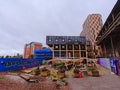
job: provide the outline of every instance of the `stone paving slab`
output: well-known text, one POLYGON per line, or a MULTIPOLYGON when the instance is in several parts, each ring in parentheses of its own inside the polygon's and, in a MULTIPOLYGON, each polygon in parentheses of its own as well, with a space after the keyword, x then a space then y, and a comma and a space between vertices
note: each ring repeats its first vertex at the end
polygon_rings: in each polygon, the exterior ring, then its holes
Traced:
POLYGON ((120 90, 120 77, 110 72, 111 71, 107 69, 100 66, 98 66, 98 67, 100 71, 101 76, 99 77, 90 77, 90 76, 82 78, 68 78, 67 80, 69 84, 70 90, 120 90))
POLYGON ((120 77, 117 76, 113 74, 109 75, 107 75, 99 77, 90 77, 78 78, 80 79, 76 78, 68 78, 67 80, 69 84, 71 90, 120 90, 120 77))

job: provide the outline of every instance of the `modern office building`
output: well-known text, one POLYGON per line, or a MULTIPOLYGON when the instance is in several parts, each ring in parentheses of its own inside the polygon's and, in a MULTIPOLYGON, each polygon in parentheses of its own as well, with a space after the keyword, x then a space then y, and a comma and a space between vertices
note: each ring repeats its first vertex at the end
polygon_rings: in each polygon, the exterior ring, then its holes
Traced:
POLYGON ((86 39, 85 37, 77 36, 46 36, 46 43, 51 49, 53 53, 53 58, 57 58, 72 59, 84 59, 82 58, 86 59, 87 57, 87 50, 86 39))
POLYGON ((103 55, 103 57, 114 58, 120 58, 120 0, 118 0, 116 4, 109 15, 104 24, 96 40, 97 40, 97 45, 100 45, 102 49, 103 53, 102 57, 103 55))
POLYGON ((39 49, 40 49, 42 48, 42 44, 37 42, 30 42, 30 43, 25 45, 24 50, 24 58, 29 58, 30 55, 34 55, 34 50, 39 49))
POLYGON ((102 16, 99 14, 92 14, 88 15, 83 25, 83 29, 81 33, 80 32, 80 36, 85 36, 87 41, 88 39, 91 43, 93 47, 92 46, 93 50, 93 54, 99 54, 98 50, 99 48, 100 47, 96 47, 95 42, 96 42, 96 38, 98 35, 103 25, 102 20, 102 16))

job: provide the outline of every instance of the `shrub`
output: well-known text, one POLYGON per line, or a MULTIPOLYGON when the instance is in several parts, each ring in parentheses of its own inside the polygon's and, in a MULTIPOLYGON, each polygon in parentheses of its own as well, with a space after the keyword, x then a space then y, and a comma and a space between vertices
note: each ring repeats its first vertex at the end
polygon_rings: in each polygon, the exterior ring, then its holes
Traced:
POLYGON ((94 72, 97 71, 96 68, 92 67, 90 67, 86 70, 94 72))
POLYGON ((77 68, 75 68, 74 71, 74 73, 79 73, 79 69, 77 68))
POLYGON ((3 79, 4 77, 5 76, 0 76, 0 79, 3 79))
POLYGON ((42 72, 47 71, 49 70, 45 67, 41 69, 42 72))
POLYGON ((66 69, 65 64, 64 62, 58 62, 60 63, 56 63, 57 70, 58 69, 66 69))
POLYGON ((29 58, 32 58, 30 59, 34 58, 34 56, 32 53, 30 56, 29 54, 29 58))
POLYGON ((58 72, 65 73, 65 69, 63 68, 61 69, 59 69, 58 72))
POLYGON ((35 75, 39 75, 40 74, 40 70, 38 66, 35 70, 35 75))

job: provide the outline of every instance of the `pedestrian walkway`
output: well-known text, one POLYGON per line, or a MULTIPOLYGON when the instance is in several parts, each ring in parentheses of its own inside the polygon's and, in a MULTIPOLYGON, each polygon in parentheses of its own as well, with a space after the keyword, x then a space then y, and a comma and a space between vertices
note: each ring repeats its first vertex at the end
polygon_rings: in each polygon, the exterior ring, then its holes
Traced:
POLYGON ((82 78, 68 78, 67 80, 69 84, 70 90, 120 90, 120 77, 110 72, 111 71, 107 69, 98 65, 97 66, 100 72, 100 77, 90 77, 90 76, 82 78))
POLYGON ((113 74, 111 71, 111 70, 108 69, 101 66, 97 64, 97 67, 101 76, 113 74))

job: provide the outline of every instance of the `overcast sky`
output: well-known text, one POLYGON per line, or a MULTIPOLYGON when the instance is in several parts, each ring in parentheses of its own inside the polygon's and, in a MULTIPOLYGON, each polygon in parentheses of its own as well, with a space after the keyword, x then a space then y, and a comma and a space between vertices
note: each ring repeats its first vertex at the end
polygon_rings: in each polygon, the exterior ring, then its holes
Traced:
POLYGON ((117 0, 0 0, 0 55, 16 55, 16 53, 24 54, 23 53, 24 45, 32 41, 44 43, 42 44, 45 45, 46 37, 46 35, 79 35, 82 29, 82 25, 84 22, 88 14, 99 13, 101 14, 103 18, 103 22, 105 22, 106 19, 111 11, 117 0))

